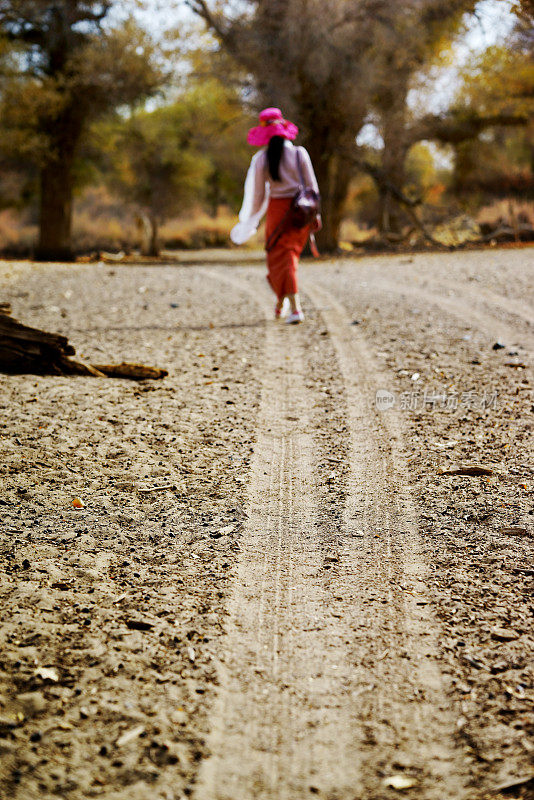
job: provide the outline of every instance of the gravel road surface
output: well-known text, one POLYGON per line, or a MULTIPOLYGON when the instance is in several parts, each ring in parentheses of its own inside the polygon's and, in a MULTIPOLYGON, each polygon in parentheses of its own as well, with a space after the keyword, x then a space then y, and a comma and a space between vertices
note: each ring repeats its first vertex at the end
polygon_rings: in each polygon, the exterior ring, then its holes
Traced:
POLYGON ((176 263, 146 265, 36 265, 0 261, 0 300, 12 302, 14 316, 31 325, 66 334, 84 359, 96 363, 129 360, 166 367, 168 379, 138 383, 113 379, 0 375, 0 643, 0 797, 16 800, 184 800, 389 800, 401 796, 423 800, 501 800, 534 797, 533 741, 533 441, 534 261, 531 249, 494 250, 305 262, 300 269, 306 324, 292 327, 276 321, 260 255, 231 252, 182 254, 176 263))

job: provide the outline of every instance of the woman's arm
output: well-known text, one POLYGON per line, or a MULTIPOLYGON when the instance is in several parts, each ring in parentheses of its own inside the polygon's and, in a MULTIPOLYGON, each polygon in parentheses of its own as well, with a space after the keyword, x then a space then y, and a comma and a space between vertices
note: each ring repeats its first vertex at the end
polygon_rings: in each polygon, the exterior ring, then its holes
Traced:
POLYGON ((253 190, 251 215, 254 215, 258 213, 262 207, 265 199, 266 187, 265 154, 260 151, 254 158, 251 164, 251 170, 253 170, 253 190))
POLYGON ((230 237, 235 244, 242 244, 250 238, 256 231, 261 218, 266 210, 268 198, 268 191, 266 185, 264 163, 264 152, 260 151, 253 156, 246 178, 243 203, 239 216, 239 222, 232 230, 230 237))
POLYGON ((261 150, 253 156, 246 176, 243 202, 239 217, 240 221, 244 221, 258 214, 264 204, 266 191, 266 185, 264 163, 264 154, 261 150))

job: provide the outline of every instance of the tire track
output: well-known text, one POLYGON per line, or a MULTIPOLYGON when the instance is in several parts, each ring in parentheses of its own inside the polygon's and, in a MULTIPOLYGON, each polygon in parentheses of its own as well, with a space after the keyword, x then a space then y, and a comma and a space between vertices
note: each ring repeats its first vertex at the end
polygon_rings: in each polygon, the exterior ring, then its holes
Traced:
MULTIPOLYGON (((202 764, 195 795, 200 800, 245 800, 260 799, 293 800, 317 791, 322 796, 353 798, 358 779, 359 756, 350 737, 352 708, 340 702, 352 668, 345 658, 345 643, 339 631, 338 617, 332 614, 330 595, 323 586, 324 555, 315 529, 316 495, 313 474, 314 447, 309 412, 316 398, 305 386, 306 331, 272 323, 266 327, 262 397, 259 415, 257 441, 251 466, 247 524, 242 538, 240 557, 230 602, 224 650, 219 667, 221 687, 212 718, 212 732, 209 742, 212 757, 202 764)), ((210 271, 210 275, 234 284, 237 289, 258 298, 257 286, 210 271)), ((260 294, 265 309, 269 307, 266 291, 260 294)))
POLYGON ((402 447, 400 418, 392 411, 380 414, 373 404, 376 390, 388 385, 373 363, 363 341, 356 335, 342 306, 328 291, 307 280, 306 291, 323 318, 331 337, 345 385, 351 445, 351 456, 348 498, 345 511, 345 539, 342 548, 338 591, 346 591, 351 583, 350 571, 356 568, 359 573, 358 593, 360 609, 349 606, 353 614, 351 626, 355 634, 352 657, 360 674, 358 692, 364 689, 359 713, 360 727, 365 731, 362 779, 368 798, 383 796, 378 789, 378 776, 401 768, 403 776, 412 779, 423 798, 465 798, 466 764, 455 743, 455 724, 457 716, 450 706, 449 688, 439 654, 439 626, 433 616, 425 585, 427 570, 421 553, 416 510, 411 499, 403 469, 405 458, 402 447))
POLYGON ((340 723, 339 692, 336 670, 341 656, 335 617, 331 617, 321 580, 322 557, 315 537, 312 470, 313 444, 308 421, 309 395, 303 388, 302 333, 273 327, 267 331, 266 357, 270 369, 266 372, 257 443, 252 466, 247 525, 241 544, 241 553, 226 628, 226 644, 221 671, 221 690, 211 742, 212 758, 203 765, 196 796, 203 799, 234 800, 241 798, 297 798, 309 793, 319 783, 334 787, 355 785, 355 756, 351 763, 336 763, 332 756, 336 733, 340 723), (285 355, 288 337, 295 332, 290 351, 285 355))
MULTIPOLYGON (((493 310, 503 311, 509 315, 520 319, 522 323, 526 323, 531 329, 534 328, 534 312, 530 306, 515 298, 513 299, 497 293, 487 288, 485 288, 474 291, 472 286, 465 284, 461 284, 461 289, 462 295, 466 296, 474 305, 479 304, 481 300, 493 310)), ((447 297, 451 299, 455 298, 455 294, 450 291, 450 288, 440 286, 444 292, 447 292, 447 297)), ((484 308, 482 305, 482 310, 484 314, 484 308)))
POLYGON ((461 290, 465 293, 465 300, 453 294, 440 294, 410 285, 402 285, 380 278, 379 284, 375 287, 377 291, 385 291, 397 295, 403 295, 440 308, 448 314, 492 336, 496 339, 502 339, 510 345, 517 343, 518 339, 518 330, 498 317, 494 315, 493 310, 497 310, 516 317, 518 321, 526 330, 526 338, 532 346, 533 339, 534 317, 524 305, 493 295, 493 301, 489 292, 479 295, 462 286, 461 290), (480 299, 493 303, 495 308, 490 312, 479 304, 480 299))
MULTIPOLYGON (((376 373, 361 347, 354 350, 347 321, 333 297, 327 297, 331 310, 322 312, 333 342, 345 384, 348 429, 351 441, 350 488, 343 527, 326 537, 316 524, 319 493, 315 477, 316 455, 310 411, 318 398, 317 387, 306 388, 306 363, 309 353, 309 328, 266 325, 262 395, 256 445, 251 466, 247 523, 241 542, 241 551, 232 594, 220 667, 220 695, 212 714, 211 757, 202 764, 194 797, 201 800, 298 800, 312 793, 329 800, 377 799, 396 794, 385 781, 398 773, 418 789, 418 796, 430 800, 460 800, 465 796, 462 758, 454 744, 455 715, 450 708, 438 657, 438 630, 429 609, 424 587, 425 569, 418 548, 414 511, 399 474, 401 451, 398 431, 384 428, 381 419, 371 411, 368 397, 376 373), (335 541, 326 581, 324 539, 335 541)), ((243 278, 224 276, 214 269, 210 274, 257 298, 257 287, 243 278)), ((309 293, 318 307, 325 302, 325 293, 312 287, 309 293)), ((267 309, 267 291, 258 295, 267 309)))

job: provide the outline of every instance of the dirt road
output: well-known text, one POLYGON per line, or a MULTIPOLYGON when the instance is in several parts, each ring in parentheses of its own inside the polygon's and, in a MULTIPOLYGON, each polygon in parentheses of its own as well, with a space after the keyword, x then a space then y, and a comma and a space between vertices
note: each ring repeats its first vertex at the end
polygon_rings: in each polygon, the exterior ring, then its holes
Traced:
POLYGON ((169 378, 158 384, 78 378, 1 377, 2 661, 0 683, 0 783, 7 798, 195 799, 200 800, 295 800, 312 795, 330 800, 386 800, 401 795, 428 800, 532 797, 533 789, 532 464, 533 251, 496 250, 452 255, 424 255, 303 264, 302 284, 306 324, 289 328, 271 319, 272 303, 259 261, 222 254, 187 256, 181 265, 55 267, 0 264, 1 295, 24 321, 67 334, 87 360, 142 360, 169 368, 169 378), (479 465, 486 475, 455 475, 456 468, 479 465), (82 497, 84 508, 71 508, 73 496, 82 497))

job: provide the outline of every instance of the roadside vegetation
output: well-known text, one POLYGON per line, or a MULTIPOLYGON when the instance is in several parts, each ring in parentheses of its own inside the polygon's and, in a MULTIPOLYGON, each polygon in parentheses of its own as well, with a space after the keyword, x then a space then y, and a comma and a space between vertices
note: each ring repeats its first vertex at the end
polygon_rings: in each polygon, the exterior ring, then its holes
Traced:
POLYGON ((25 0, 0 0, 0 250, 6 255, 62 260, 107 250, 158 255, 162 249, 227 245, 228 233, 240 205, 243 179, 250 157, 244 134, 262 105, 278 105, 300 126, 300 140, 311 152, 322 192, 325 224, 320 243, 324 251, 459 244, 466 241, 528 241, 534 237, 534 46, 532 2, 457 0, 446 4, 432 0, 394 4, 381 0, 308 2, 213 4, 207 0, 189 0, 189 18, 182 13, 162 31, 138 14, 138 3, 25 0), (500 33, 476 36, 496 24, 500 33))

